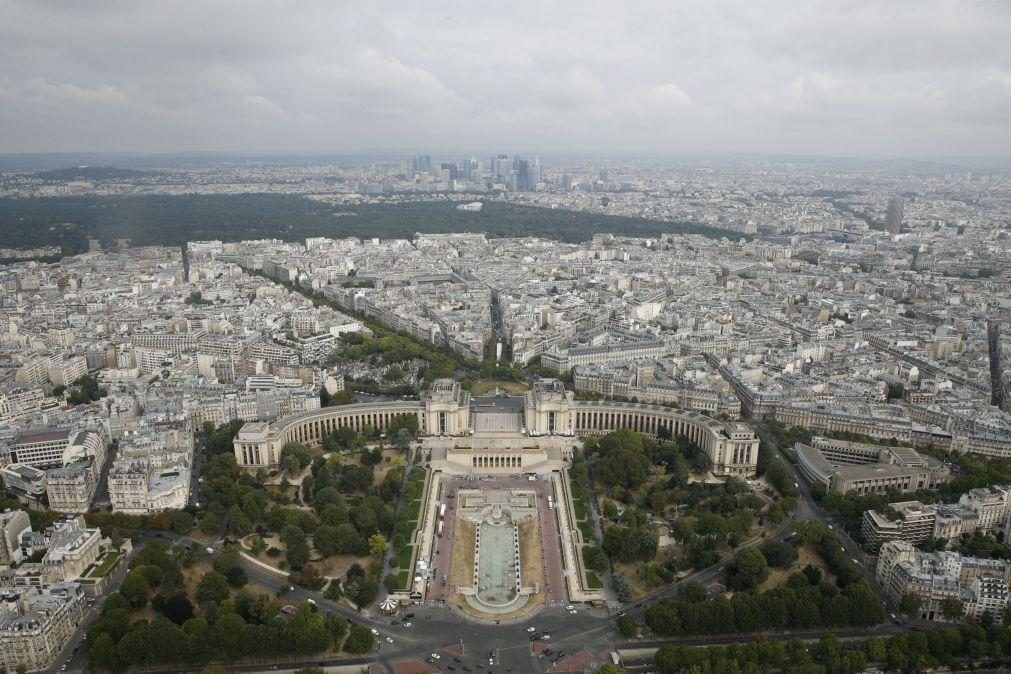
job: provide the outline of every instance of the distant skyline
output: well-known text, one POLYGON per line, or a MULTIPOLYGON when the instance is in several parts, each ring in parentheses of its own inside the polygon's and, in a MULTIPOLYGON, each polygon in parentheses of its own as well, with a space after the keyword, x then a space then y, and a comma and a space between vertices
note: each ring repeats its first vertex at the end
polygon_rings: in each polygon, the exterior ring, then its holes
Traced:
POLYGON ((394 153, 471 154, 475 148, 544 155, 651 156, 755 154, 882 158, 1011 157, 1011 3, 922 1, 866 2, 512 2, 505 8, 483 3, 218 2, 135 3, 123 0, 89 3, 0 1, 0 153, 67 152, 318 154, 394 153))

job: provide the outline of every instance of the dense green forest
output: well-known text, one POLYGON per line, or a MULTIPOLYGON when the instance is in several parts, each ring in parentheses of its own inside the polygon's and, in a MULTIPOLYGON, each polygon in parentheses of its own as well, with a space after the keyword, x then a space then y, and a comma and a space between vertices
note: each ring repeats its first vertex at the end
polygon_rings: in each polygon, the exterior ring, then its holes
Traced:
POLYGON ((96 238, 110 244, 116 239, 130 239, 134 245, 181 245, 188 241, 219 239, 229 241, 262 238, 298 240, 313 236, 406 238, 419 232, 450 232, 479 231, 495 237, 542 236, 570 242, 585 241, 594 234, 608 232, 647 237, 673 232, 696 233, 711 237, 741 238, 742 234, 698 224, 666 222, 490 202, 478 213, 457 211, 455 202, 434 201, 334 206, 312 201, 296 195, 250 194, 246 195, 145 195, 139 196, 0 199, 0 239, 6 246, 23 247, 58 245, 74 253, 86 250, 88 238, 96 238))

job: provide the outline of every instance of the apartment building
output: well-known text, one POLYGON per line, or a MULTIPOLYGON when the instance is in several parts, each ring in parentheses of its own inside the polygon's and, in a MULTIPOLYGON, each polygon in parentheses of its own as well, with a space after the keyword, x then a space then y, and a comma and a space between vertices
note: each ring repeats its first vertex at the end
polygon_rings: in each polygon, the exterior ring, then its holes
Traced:
POLYGON ((88 568, 98 560, 103 550, 103 541, 100 530, 96 528, 87 528, 83 516, 76 516, 57 521, 43 532, 47 551, 42 560, 42 565, 59 569, 58 574, 62 580, 74 580, 80 578, 88 568))
POLYGON ((81 356, 77 356, 56 362, 51 364, 47 371, 47 375, 50 382, 55 386, 67 386, 87 374, 88 370, 86 357, 81 356))
POLYGON ((899 519, 892 520, 876 510, 869 510, 864 513, 861 528, 864 537, 871 548, 876 549, 888 540, 901 540, 915 544, 921 543, 932 537, 949 540, 978 531, 989 534, 1006 532, 1011 521, 1011 486, 973 489, 961 497, 958 503, 926 505, 918 501, 911 501, 888 504, 901 515, 899 519))
POLYGON ((56 659, 77 628, 83 617, 86 604, 83 588, 79 583, 61 582, 39 588, 31 587, 12 587, 0 589, 0 665, 8 672, 23 666, 28 671, 40 671, 52 667, 56 659))
POLYGON ((108 475, 109 495, 114 511, 138 515, 154 513, 169 509, 180 509, 186 506, 189 494, 190 470, 185 460, 177 459, 164 465, 154 465, 151 456, 118 460, 108 475))
POLYGON ((965 606, 967 615, 978 619, 986 615, 998 623, 1003 622, 1008 596, 1008 579, 1011 574, 1011 561, 966 557, 954 552, 925 553, 918 550, 908 541, 888 541, 881 547, 875 576, 888 596, 897 604, 907 592, 921 597, 920 619, 930 620, 950 620, 942 611, 942 604, 947 599, 956 599, 965 606))

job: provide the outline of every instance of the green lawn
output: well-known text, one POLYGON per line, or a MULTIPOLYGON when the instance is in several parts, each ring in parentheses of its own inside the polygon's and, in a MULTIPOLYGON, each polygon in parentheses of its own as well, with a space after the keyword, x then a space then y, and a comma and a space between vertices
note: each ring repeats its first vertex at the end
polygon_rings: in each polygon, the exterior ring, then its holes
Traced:
POLYGON ((588 508, 585 502, 581 499, 573 498, 573 513, 576 520, 584 520, 587 518, 588 508))
POLYGON ((589 589, 598 589, 602 588, 602 583, 598 576, 594 572, 586 571, 586 576, 587 584, 589 589))
POLYGON ((577 526, 582 533, 584 542, 592 544, 595 541, 592 527, 590 523, 585 521, 578 521, 577 526))
POLYGON ((392 574, 397 579, 393 587, 387 588, 390 590, 408 590, 409 572, 405 570, 394 574, 392 574))
POLYGON ((404 574, 411 570, 410 568, 414 547, 410 545, 406 545, 397 553, 396 557, 398 568, 403 569, 404 574))
POLYGON ((120 552, 111 552, 104 555, 99 564, 92 569, 87 575, 90 577, 100 578, 105 576, 121 556, 120 552))
POLYGON ((419 519, 421 504, 421 500, 414 500, 406 504, 400 514, 400 517, 412 521, 416 521, 419 519))

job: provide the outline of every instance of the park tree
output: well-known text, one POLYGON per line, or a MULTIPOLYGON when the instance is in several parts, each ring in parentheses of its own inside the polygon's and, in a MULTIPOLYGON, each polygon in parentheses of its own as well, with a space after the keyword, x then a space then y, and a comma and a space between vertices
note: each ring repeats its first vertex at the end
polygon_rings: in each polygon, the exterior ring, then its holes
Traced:
POLYGON ((600 547, 593 545, 585 545, 582 550, 584 565, 591 570, 598 572, 604 572, 608 570, 609 564, 606 556, 600 547))
POLYGON ((88 648, 88 659, 93 668, 101 670, 116 670, 121 667, 116 648, 116 643, 111 635, 106 632, 101 632, 90 644, 88 648))
POLYGON ((337 527, 326 525, 320 525, 314 534, 313 539, 314 547, 325 557, 334 555, 339 553, 342 549, 338 546, 337 531, 337 527))
POLYGON ((789 543, 772 540, 767 540, 760 545, 759 549, 766 559, 769 566, 784 568, 789 566, 799 557, 796 548, 789 543))
POLYGON ((354 600, 358 607, 364 607, 374 602, 378 595, 379 591, 379 584, 373 577, 367 577, 359 581, 359 589, 357 595, 354 600))
POLYGON ((922 604, 922 599, 920 595, 913 592, 907 592, 902 595, 899 607, 901 612, 905 615, 912 617, 918 617, 922 604))
POLYGON ((188 535, 192 530, 194 522, 191 514, 185 511, 180 511, 174 514, 172 525, 175 532, 181 535, 188 535))
POLYGON ((127 600, 132 608, 143 608, 147 603, 147 597, 150 586, 148 580, 139 568, 134 568, 127 576, 121 585, 120 592, 127 600))
POLYGON ((253 525, 250 519, 239 505, 234 505, 229 509, 228 530, 233 534, 240 537, 244 537, 253 531, 253 525))
POLYGON ((871 637, 864 643, 865 651, 870 662, 881 662, 885 660, 887 656, 886 645, 885 639, 881 637, 871 637))
POLYGON ((201 603, 212 601, 218 603, 228 598, 229 594, 228 582, 225 576, 216 571, 212 571, 204 575, 197 587, 196 592, 196 598, 201 603))
POLYGON ((626 674, 626 670, 622 669, 619 669, 612 664, 605 664, 597 670, 596 674, 626 674))
POLYGON ((194 617, 194 607, 184 592, 178 592, 165 600, 160 607, 155 606, 166 617, 174 623, 181 626, 187 621, 194 617))
POLYGON ((616 625, 619 632, 624 638, 631 638, 635 636, 638 628, 635 620, 632 616, 625 614, 620 616, 616 621, 616 625))
POLYGON ((941 613, 947 620, 956 621, 961 619, 965 613, 965 608, 963 603, 956 597, 947 597, 941 601, 940 607, 941 613))
POLYGON ((306 445, 301 443, 289 442, 282 447, 281 458, 282 463, 289 474, 297 472, 308 466, 312 462, 311 449, 306 445))
POLYGON ((335 645, 339 643, 344 637, 348 629, 348 622, 346 618, 332 613, 327 613, 325 617, 325 624, 331 636, 332 640, 335 645))
POLYGON ((207 535, 212 535, 217 531, 221 524, 220 516, 212 511, 208 511, 200 520, 200 525, 199 525, 201 532, 207 535))
POLYGON ((296 570, 300 569, 308 562, 310 551, 304 532, 300 527, 292 524, 287 524, 283 529, 280 536, 281 540, 286 545, 288 563, 291 568, 296 570))
POLYGON ((373 646, 374 642, 374 637, 369 629, 357 623, 351 626, 348 636, 343 646, 343 651, 353 654, 363 654, 369 652, 373 646))
POLYGON ((393 437, 393 443, 397 450, 402 452, 406 452, 409 450, 412 439, 410 432, 402 428, 393 437))
POLYGON ((823 572, 817 567, 811 564, 807 564, 802 571, 809 584, 816 587, 821 581, 823 577, 823 572))
POLYGON ((759 550, 754 548, 744 548, 736 554, 733 561, 727 568, 728 586, 735 590, 749 590, 756 587, 767 578, 769 573, 767 560, 759 550))
POLYGON ((332 636, 325 624, 323 616, 313 612, 307 607, 303 607, 288 623, 285 633, 297 654, 308 655, 325 651, 332 642, 332 636))
POLYGON ((387 548, 387 542, 385 537, 381 533, 376 533, 368 538, 368 548, 370 556, 382 558, 387 548))

